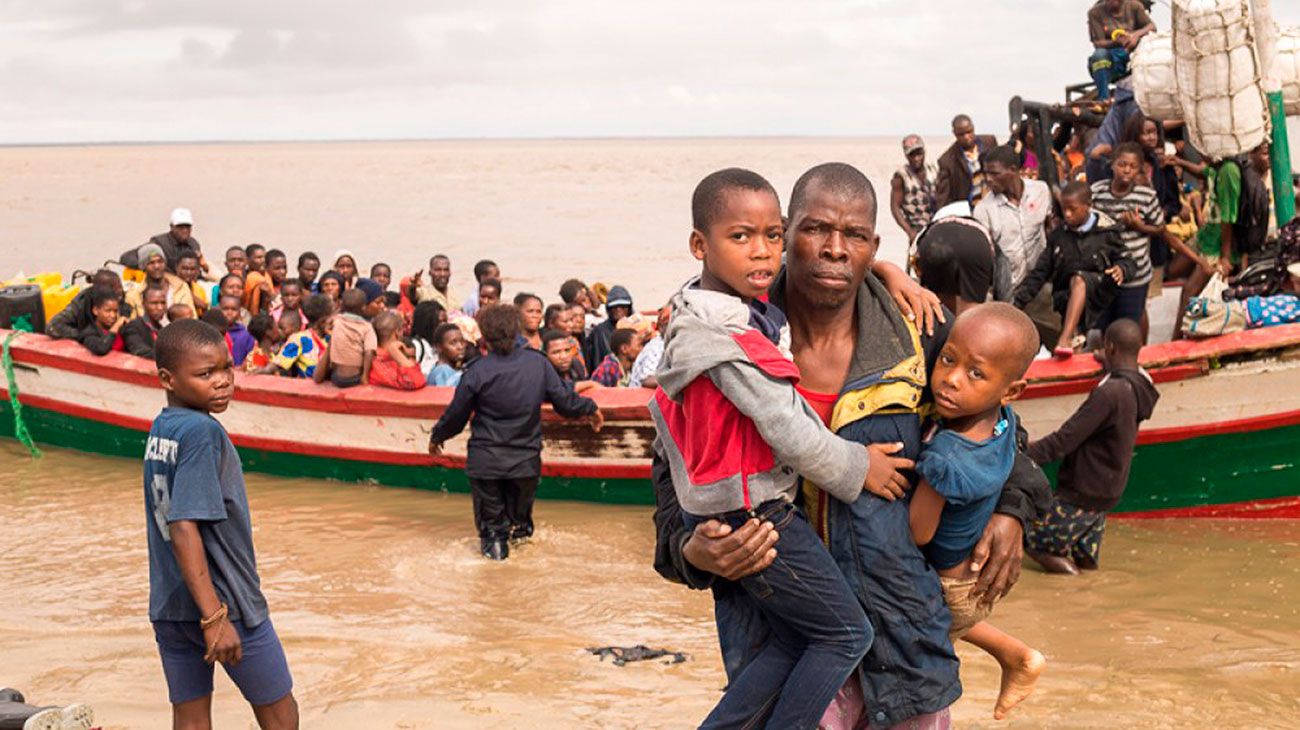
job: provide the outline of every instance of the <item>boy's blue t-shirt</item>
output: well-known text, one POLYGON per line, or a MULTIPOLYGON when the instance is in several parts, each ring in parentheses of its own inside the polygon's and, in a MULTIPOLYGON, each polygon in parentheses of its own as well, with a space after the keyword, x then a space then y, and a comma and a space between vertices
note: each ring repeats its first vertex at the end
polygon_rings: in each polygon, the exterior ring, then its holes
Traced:
POLYGON ((1016 416, 1010 408, 1004 406, 993 435, 987 440, 975 442, 952 431, 941 429, 924 444, 921 455, 916 464, 916 471, 946 500, 934 537, 922 549, 928 561, 940 570, 958 565, 967 559, 980 538, 997 505, 998 499, 1011 471, 1015 457, 1016 416))
POLYGON ((464 372, 444 363, 440 362, 434 366, 427 378, 427 384, 433 386, 449 386, 454 387, 458 385, 464 372))
POLYGON ((199 621, 202 617, 182 577, 170 540, 168 524, 186 519, 197 522, 208 561, 209 573, 219 599, 228 605, 230 620, 242 620, 246 628, 253 628, 267 619, 268 611, 257 574, 247 498, 239 456, 221 424, 209 414, 186 408, 166 407, 153 422, 144 459, 144 488, 150 574, 150 620, 155 621, 199 621))

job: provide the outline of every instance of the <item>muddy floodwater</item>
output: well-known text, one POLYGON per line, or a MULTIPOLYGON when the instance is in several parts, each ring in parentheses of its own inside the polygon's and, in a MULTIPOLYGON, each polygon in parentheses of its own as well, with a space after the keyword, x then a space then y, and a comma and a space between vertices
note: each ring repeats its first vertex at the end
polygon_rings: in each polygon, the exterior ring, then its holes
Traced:
MULTIPOLYGON (((650 567, 653 539, 650 509, 539 501, 539 535, 503 565, 476 556, 468 496, 248 475, 259 566, 273 619, 287 649, 306 728, 462 728, 688 727, 707 713, 723 684, 709 596, 661 581, 650 567), (583 652, 586 646, 640 644, 690 653, 687 663, 613 666, 583 652)), ((1040 648, 1050 661, 1039 691, 1004 724, 990 720, 998 676, 993 661, 962 646, 964 695, 953 711, 959 727, 1296 727, 1300 698, 1300 522, 1119 521, 1109 527, 1101 572, 1079 579, 1049 576, 1027 568, 1019 586, 995 613, 994 622, 1040 648)), ((91 702, 105 728, 161 728, 169 725, 165 686, 147 618, 147 567, 139 463, 53 450, 34 462, 11 440, 0 443, 0 685, 18 686, 37 702, 91 702)), ((213 714, 218 728, 253 728, 252 714, 219 671, 213 714)))

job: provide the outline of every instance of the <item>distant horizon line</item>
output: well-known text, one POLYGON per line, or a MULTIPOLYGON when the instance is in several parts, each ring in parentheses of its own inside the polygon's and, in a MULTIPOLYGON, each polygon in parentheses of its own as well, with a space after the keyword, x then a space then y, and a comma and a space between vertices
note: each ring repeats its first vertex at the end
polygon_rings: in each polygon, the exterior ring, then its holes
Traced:
POLYGON ((912 132, 903 134, 823 135, 819 134, 695 135, 610 135, 498 136, 430 137, 308 138, 295 139, 285 138, 239 139, 67 141, 49 142, 0 142, 0 149, 79 147, 104 147, 209 145, 214 146, 248 144, 254 145, 271 144, 333 144, 337 143, 366 144, 413 142, 484 142, 611 141, 698 141, 721 140, 818 140, 883 139, 902 138, 912 133, 924 136, 949 134, 912 132))

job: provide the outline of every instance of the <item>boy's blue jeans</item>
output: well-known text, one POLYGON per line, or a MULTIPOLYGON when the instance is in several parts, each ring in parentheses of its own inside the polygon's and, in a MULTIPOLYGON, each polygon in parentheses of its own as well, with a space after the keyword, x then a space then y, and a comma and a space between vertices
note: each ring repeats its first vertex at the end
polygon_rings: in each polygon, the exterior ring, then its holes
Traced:
POLYGON ((1097 89, 1097 100, 1104 100, 1109 99, 1111 95, 1110 86, 1112 81, 1119 79, 1128 74, 1129 52, 1121 47, 1096 48, 1089 58, 1089 70, 1097 89))
MULTIPOLYGON (((798 508, 783 500, 772 500, 751 511, 740 510, 713 517, 737 529, 752 517, 773 522, 780 536, 775 562, 762 572, 738 581, 744 593, 715 604, 719 635, 754 634, 752 626, 731 626, 733 620, 746 621, 755 614, 744 603, 754 604, 768 627, 767 641, 737 674, 727 667, 730 684, 723 697, 701 726, 705 728, 755 727, 770 710, 766 728, 815 728, 833 697, 863 659, 873 640, 873 632, 863 609, 830 554, 798 508)), ((707 518, 683 515, 688 527, 692 528, 707 518)))

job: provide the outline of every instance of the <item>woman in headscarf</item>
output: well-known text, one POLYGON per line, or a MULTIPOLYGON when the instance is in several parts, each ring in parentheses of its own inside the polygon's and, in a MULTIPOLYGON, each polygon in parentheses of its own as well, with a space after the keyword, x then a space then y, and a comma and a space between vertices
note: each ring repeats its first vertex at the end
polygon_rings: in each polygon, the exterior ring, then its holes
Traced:
POLYGON ((338 274, 342 279, 343 289, 347 289, 351 288, 355 285, 358 275, 358 267, 354 256, 349 250, 341 249, 334 254, 334 261, 332 270, 338 274))

